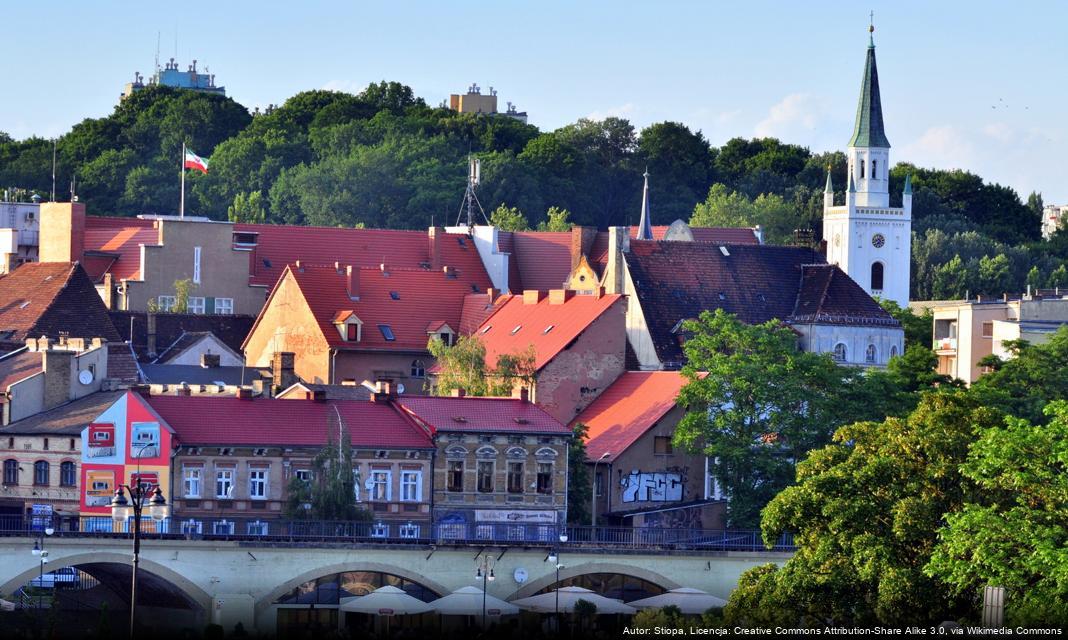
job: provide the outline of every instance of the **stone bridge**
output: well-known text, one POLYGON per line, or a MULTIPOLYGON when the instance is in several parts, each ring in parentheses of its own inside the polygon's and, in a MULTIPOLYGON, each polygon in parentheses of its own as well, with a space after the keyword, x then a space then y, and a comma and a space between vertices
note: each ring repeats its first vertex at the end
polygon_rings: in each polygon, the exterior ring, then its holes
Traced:
MULTIPOLYGON (((506 600, 533 595, 557 582, 556 566, 547 560, 551 546, 352 544, 301 544, 220 540, 151 539, 142 541, 138 586, 138 619, 146 624, 165 619, 193 628, 215 621, 230 630, 239 621, 251 632, 274 634, 280 627, 280 609, 330 609, 329 603, 310 606, 292 594, 302 586, 335 574, 363 576, 374 572, 404 579, 440 595, 476 583, 475 574, 479 555, 492 555, 496 579, 488 584, 488 593, 506 600)), ((660 588, 695 587, 726 599, 744 570, 769 562, 782 563, 792 554, 785 552, 682 550, 608 550, 564 544, 559 547, 560 581, 591 574, 612 574, 639 579, 660 588)), ((47 538, 48 563, 45 572, 72 565, 91 575, 122 599, 112 606, 127 607, 132 559, 131 540, 119 537, 58 537, 47 538)), ((9 598, 41 572, 38 558, 31 553, 36 537, 0 537, 0 595, 9 598)))

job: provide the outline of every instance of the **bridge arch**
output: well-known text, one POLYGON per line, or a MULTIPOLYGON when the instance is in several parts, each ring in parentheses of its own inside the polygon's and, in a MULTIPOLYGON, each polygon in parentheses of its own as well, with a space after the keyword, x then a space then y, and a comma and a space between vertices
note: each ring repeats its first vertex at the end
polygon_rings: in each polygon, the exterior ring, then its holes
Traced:
MULTIPOLYGON (((202 616, 211 611, 212 597, 193 582, 168 567, 146 559, 142 556, 139 560, 139 602, 141 598, 141 587, 150 583, 154 579, 163 581, 177 593, 184 596, 191 609, 202 616)), ((94 567, 98 574, 105 565, 120 565, 126 569, 125 573, 126 589, 118 591, 126 594, 129 586, 129 570, 133 570, 131 554, 107 552, 90 552, 52 557, 49 567, 50 571, 67 566, 79 568, 100 579, 94 572, 94 567)), ((0 585, 0 593, 12 593, 39 576, 40 568, 36 566, 10 578, 6 583, 0 585)))
POLYGON ((350 572, 376 572, 394 575, 418 583, 442 596, 451 591, 442 584, 423 575, 392 564, 354 560, 346 562, 324 565, 315 568, 304 572, 280 584, 258 600, 255 605, 255 614, 257 620, 280 598, 306 582, 334 574, 350 572))
MULTIPOLYGON (((675 589, 681 586, 660 573, 632 565, 604 562, 592 562, 571 566, 566 566, 560 570, 559 577, 560 581, 576 578, 590 574, 614 574, 636 578, 650 582, 666 590, 675 589)), ((557 583, 556 572, 552 571, 544 576, 525 584, 506 599, 512 600, 533 595, 557 583)))

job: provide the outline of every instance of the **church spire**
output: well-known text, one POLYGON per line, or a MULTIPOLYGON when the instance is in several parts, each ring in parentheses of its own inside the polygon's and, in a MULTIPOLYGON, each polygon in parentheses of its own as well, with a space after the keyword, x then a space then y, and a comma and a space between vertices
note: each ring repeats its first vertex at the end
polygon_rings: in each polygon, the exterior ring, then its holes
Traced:
POLYGON ((825 189, 825 193, 829 194, 833 192, 831 172, 831 167, 832 166, 828 165, 827 170, 827 175, 825 189))
POLYGON ((862 83, 862 88, 857 111, 854 132, 848 146, 853 147, 868 147, 889 148, 890 144, 887 139, 884 131, 874 43, 873 38, 874 25, 869 25, 870 40, 866 56, 866 61, 862 83))
POLYGON ((649 181, 648 183, 649 174, 647 168, 644 175, 644 181, 643 196, 641 214, 638 231, 636 237, 639 240, 653 240, 653 237, 649 207, 649 181))

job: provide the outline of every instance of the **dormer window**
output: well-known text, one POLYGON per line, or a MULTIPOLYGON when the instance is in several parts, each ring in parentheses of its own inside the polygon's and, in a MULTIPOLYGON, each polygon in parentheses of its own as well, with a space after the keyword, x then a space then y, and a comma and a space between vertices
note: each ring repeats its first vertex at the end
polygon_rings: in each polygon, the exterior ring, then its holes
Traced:
POLYGON ((359 341, 360 336, 359 334, 360 330, 360 326, 354 323, 349 323, 345 325, 346 329, 346 340, 350 341, 355 342, 359 341))
POLYGON ((351 311, 340 311, 335 315, 334 324, 343 340, 347 342, 360 342, 362 339, 362 326, 363 322, 351 311))

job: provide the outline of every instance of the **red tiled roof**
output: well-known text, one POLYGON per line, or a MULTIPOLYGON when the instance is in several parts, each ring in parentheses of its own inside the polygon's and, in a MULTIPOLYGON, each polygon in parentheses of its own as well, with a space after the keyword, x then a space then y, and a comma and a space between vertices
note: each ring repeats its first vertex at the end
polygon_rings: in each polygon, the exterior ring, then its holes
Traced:
POLYGON ((288 269, 300 288, 330 345, 339 348, 425 351, 428 339, 427 326, 440 320, 458 329, 465 297, 474 291, 487 289, 490 285, 484 269, 468 271, 457 270, 455 279, 440 271, 389 268, 385 273, 378 268, 363 268, 359 270, 359 300, 351 301, 346 290, 346 277, 333 267, 308 265, 298 269, 288 269), (363 322, 361 341, 353 344, 343 340, 333 324, 338 312, 350 310, 363 322), (391 341, 386 339, 379 325, 389 326, 395 338, 391 341))
POLYGON ((98 252, 105 255, 88 255, 86 261, 91 277, 96 281, 100 281, 105 271, 109 271, 115 280, 140 278, 140 248, 141 244, 154 246, 159 244, 159 233, 154 227, 154 221, 148 219, 86 216, 84 248, 88 252, 98 252))
POLYGON ((582 423, 588 426, 586 447, 587 459, 593 461, 608 453, 605 460, 611 461, 621 454, 675 406, 677 394, 687 381, 681 373, 673 371, 655 371, 647 372, 629 371, 624 373, 590 405, 572 421, 572 426, 582 423))
POLYGON ((12 272, 0 276, 0 342, 22 344, 26 338, 44 336, 57 339, 61 332, 73 337, 89 338, 98 337, 117 342, 119 336, 108 316, 103 302, 86 273, 77 263, 44 263, 36 262, 23 264, 12 272))
POLYGON ((487 363, 494 367, 500 355, 519 353, 533 345, 536 354, 535 367, 540 369, 562 351, 592 323, 624 296, 618 294, 597 296, 587 295, 572 295, 562 304, 550 304, 548 293, 536 304, 525 304, 522 295, 505 296, 497 311, 488 318, 474 334, 485 344, 487 363))
POLYGON ((791 322, 797 323, 842 324, 877 324, 897 327, 898 322, 893 318, 847 274, 835 265, 824 264, 802 265, 802 280, 791 322))
POLYGON ((433 431, 538 433, 551 434, 571 434, 570 428, 553 418, 534 403, 511 398, 400 396, 396 403, 420 422, 433 431))
MULTIPOLYGON (((460 335, 472 335, 492 313, 495 309, 494 301, 489 293, 471 293, 464 298, 458 330, 460 335)), ((501 301, 504 296, 499 296, 497 301, 501 301)))
POLYGON ((433 447, 429 435, 389 404, 350 400, 330 400, 318 402, 310 400, 250 399, 202 396, 152 396, 146 401, 173 429, 181 443, 187 445, 261 445, 321 446, 327 443, 332 434, 336 441, 336 408, 348 429, 353 447, 401 449, 428 449, 433 447))
POLYGON ((40 353, 23 349, 0 357, 0 392, 8 391, 9 386, 19 381, 43 370, 42 358, 40 353))
POLYGON ((514 294, 526 289, 548 290, 561 288, 570 273, 570 260, 571 232, 516 232, 512 234, 512 253, 509 262, 511 277, 511 266, 514 262, 519 272, 519 282, 513 283, 509 277, 509 287, 514 294))

